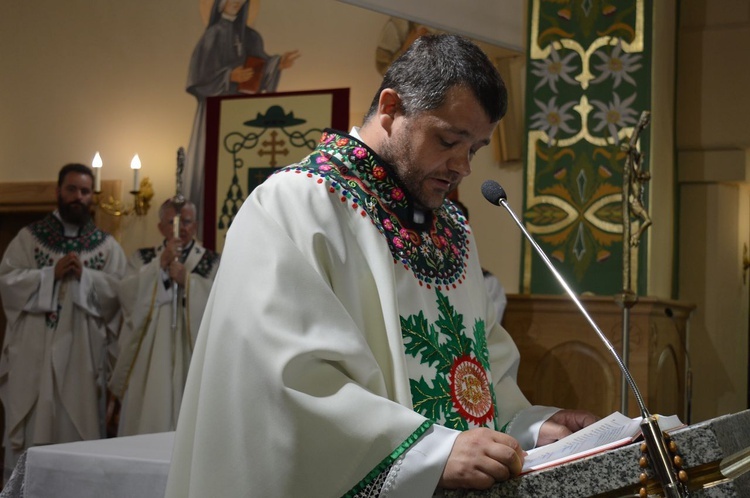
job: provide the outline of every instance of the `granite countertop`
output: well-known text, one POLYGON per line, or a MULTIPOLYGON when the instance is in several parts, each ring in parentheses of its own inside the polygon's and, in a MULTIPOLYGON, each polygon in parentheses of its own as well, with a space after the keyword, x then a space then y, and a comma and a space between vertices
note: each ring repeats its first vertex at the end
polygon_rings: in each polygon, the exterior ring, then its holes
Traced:
MULTIPOLYGON (((641 456, 641 443, 637 442, 629 445, 550 468, 529 473, 496 485, 486 491, 446 491, 445 498, 474 498, 547 497, 572 498, 595 496, 610 497, 638 495, 640 486, 639 477, 642 472, 639 463, 641 456)), ((691 468, 697 476, 711 469, 711 465, 742 450, 750 448, 750 409, 739 413, 719 417, 674 431, 671 435, 684 461, 683 466, 691 477, 691 468)), ((701 489, 695 489, 698 479, 690 481, 691 497, 750 497, 750 471, 723 483, 701 489)), ((653 479, 653 471, 649 468, 646 473, 653 479)))

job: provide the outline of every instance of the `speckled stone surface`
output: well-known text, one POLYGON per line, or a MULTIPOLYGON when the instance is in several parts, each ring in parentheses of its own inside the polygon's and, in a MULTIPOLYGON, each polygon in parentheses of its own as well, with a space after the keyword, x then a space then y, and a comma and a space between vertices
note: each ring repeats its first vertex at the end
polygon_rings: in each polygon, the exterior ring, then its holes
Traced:
MULTIPOLYGON (((574 498, 604 495, 608 497, 637 495, 641 470, 638 463, 641 455, 640 442, 554 467, 530 473, 497 485, 487 491, 446 491, 446 498, 472 498, 547 497, 574 498)), ((736 414, 723 416, 678 430, 671 434, 684 460, 684 467, 690 475, 691 468, 718 461, 750 446, 750 409, 736 414)), ((707 488, 692 490, 689 496, 703 498, 750 497, 750 471, 732 480, 707 488)))

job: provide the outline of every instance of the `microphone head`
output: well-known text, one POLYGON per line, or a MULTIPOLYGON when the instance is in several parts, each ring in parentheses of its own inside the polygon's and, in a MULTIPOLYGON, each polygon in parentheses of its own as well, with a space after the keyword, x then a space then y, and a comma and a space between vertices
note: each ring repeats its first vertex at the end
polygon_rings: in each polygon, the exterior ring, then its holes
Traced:
POLYGON ((481 190, 484 197, 491 203, 495 205, 500 205, 501 200, 507 200, 507 195, 502 186, 499 185, 496 181, 492 180, 487 180, 481 185, 481 190))

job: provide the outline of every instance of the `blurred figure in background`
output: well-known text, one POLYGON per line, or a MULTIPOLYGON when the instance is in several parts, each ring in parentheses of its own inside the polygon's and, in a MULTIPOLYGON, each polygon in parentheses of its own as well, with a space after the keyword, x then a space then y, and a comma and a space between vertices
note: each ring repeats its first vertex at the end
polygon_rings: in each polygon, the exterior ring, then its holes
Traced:
MULTIPOLYGON (((180 212, 178 238, 174 234, 175 206, 169 199, 160 206, 158 227, 165 240, 158 246, 138 249, 130 258, 126 275, 121 284, 119 293, 123 315, 123 324, 119 338, 120 353, 109 383, 110 389, 121 402, 118 432, 120 436, 170 431, 175 429, 186 378, 196 336, 219 263, 219 255, 203 247, 195 239, 197 223, 195 206, 190 202, 185 203, 180 212)), ((111 406, 109 412, 117 412, 111 406)))
MULTIPOLYGON (((484 276, 484 280, 487 291, 491 300, 495 305, 497 312, 497 322, 501 323, 507 303, 507 297, 505 293, 504 288, 497 277, 488 270, 482 267, 482 271, 484 276)), ((463 214, 468 222, 469 220, 469 210, 460 200, 453 201, 463 214)))

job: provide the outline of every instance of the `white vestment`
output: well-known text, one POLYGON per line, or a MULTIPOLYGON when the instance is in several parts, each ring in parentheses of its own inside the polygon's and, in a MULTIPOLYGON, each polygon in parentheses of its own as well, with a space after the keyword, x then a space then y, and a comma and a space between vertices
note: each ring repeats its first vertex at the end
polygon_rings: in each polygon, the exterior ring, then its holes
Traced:
POLYGON ((140 249, 131 256, 126 275, 120 286, 119 292, 124 322, 119 337, 119 354, 109 385, 110 389, 122 402, 118 432, 122 436, 171 431, 175 429, 189 364, 198 330, 219 261, 218 255, 194 242, 185 257, 186 282, 184 287, 177 286, 177 301, 178 311, 173 329, 173 299, 175 286, 159 265, 164 247, 140 249))
MULTIPOLYGON (((166 496, 172 498, 215 496, 376 496, 387 488, 403 457, 436 424, 459 430, 484 426, 511 431, 517 414, 531 407, 514 381, 520 355, 506 331, 496 322, 494 306, 487 297, 474 240, 463 215, 448 201, 418 227, 406 219, 412 211, 410 200, 388 168, 374 154, 350 137, 327 132, 312 156, 273 175, 249 195, 228 232, 220 267, 205 313, 189 373, 175 443, 166 496)), ((417 496, 431 496, 440 473, 434 479, 417 496)))
MULTIPOLYGON (((81 228, 77 237, 65 237, 61 220, 51 215, 26 227, 11 241, 0 265, 0 289, 7 325, 0 365, 0 396, 5 409, 5 445, 15 458, 26 448, 36 445, 102 438, 103 394, 108 356, 106 351, 113 343, 119 320, 116 286, 125 271, 126 260, 121 248, 114 238, 98 229, 90 222, 81 228), (76 252, 84 266, 80 281, 71 275, 55 283, 54 267, 58 260, 72 251, 76 252)), ((13 463, 5 461, 6 468, 13 463)))

